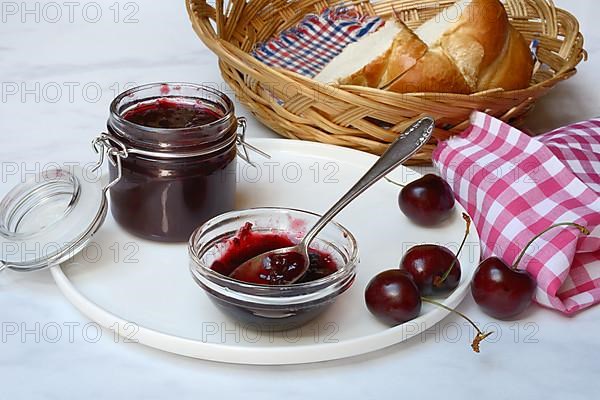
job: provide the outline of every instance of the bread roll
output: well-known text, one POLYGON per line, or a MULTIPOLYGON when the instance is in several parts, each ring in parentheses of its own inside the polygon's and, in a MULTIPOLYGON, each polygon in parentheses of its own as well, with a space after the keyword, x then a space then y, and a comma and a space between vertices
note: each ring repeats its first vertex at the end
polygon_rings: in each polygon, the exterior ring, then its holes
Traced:
POLYGON ((339 83, 342 79, 349 84, 376 87, 379 82, 379 78, 388 64, 389 52, 394 42, 395 37, 403 28, 403 24, 389 21, 377 31, 367 35, 355 42, 350 44, 323 69, 314 79, 323 83, 339 83))
POLYGON ((400 93, 431 92, 444 92, 462 94, 467 94, 471 93, 471 89, 454 63, 444 52, 439 49, 431 49, 421 58, 415 66, 392 82, 386 86, 382 87, 382 89, 400 93))
POLYGON ((350 45, 323 70, 315 79, 321 82, 366 86, 403 93, 414 92, 440 92, 466 94, 494 88, 502 88, 508 90, 521 89, 528 86, 533 70, 533 60, 527 44, 521 34, 510 25, 504 6, 497 0, 460 0, 421 26, 414 32, 399 21, 386 23, 383 28, 350 45))
POLYGON ((431 48, 439 47, 452 59, 472 90, 476 88, 480 73, 494 62, 502 51, 507 40, 509 24, 507 15, 503 5, 497 0, 461 0, 422 25, 416 30, 416 34, 431 48))
POLYGON ((481 91, 494 88, 501 88, 505 90, 516 90, 528 87, 531 80, 534 62, 530 49, 520 32, 510 25, 509 39, 502 53, 490 67, 481 74, 478 82, 477 91, 481 91))
POLYGON ((339 79, 339 83, 343 84, 369 86, 370 87, 379 87, 385 83, 389 83, 397 77, 403 74, 415 66, 419 59, 423 57, 428 50, 427 46, 407 27, 401 21, 394 24, 399 29, 396 33, 390 47, 380 56, 348 77, 343 77, 339 79))

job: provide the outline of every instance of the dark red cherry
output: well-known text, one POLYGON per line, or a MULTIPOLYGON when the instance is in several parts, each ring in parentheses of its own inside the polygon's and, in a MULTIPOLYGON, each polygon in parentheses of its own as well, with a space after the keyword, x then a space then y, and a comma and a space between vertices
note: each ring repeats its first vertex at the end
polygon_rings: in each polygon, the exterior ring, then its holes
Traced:
POLYGON ((365 298, 366 304, 370 312, 383 322, 389 325, 396 325, 404 323, 414 319, 420 314, 422 303, 420 293, 410 274, 402 270, 396 269, 383 272, 374 277, 368 285, 365 294, 365 298))
POLYGON ((454 253, 447 248, 442 246, 430 244, 426 244, 413 247, 402 257, 400 268, 407 271, 412 277, 423 296, 438 295, 444 294, 452 291, 458 287, 461 277, 461 268, 460 263, 454 253), (451 267, 450 271, 445 278, 444 277, 451 267))
POLYGON ((433 226, 438 224, 449 218, 455 205, 455 201, 454 194, 449 184, 440 177, 432 174, 428 174, 419 179, 412 182, 405 186, 401 191, 399 197, 399 204, 400 208, 405 215, 416 224, 423 226, 433 226))
POLYGON ((456 255, 447 248, 439 245, 431 244, 418 245, 408 250, 402 259, 399 267, 410 273, 420 290, 421 294, 425 296, 446 294, 456 289, 460 283, 461 275, 461 267, 458 258, 465 244, 470 232, 471 220, 467 214, 463 213, 463 218, 466 224, 464 236, 456 255))
POLYGON ((530 306, 536 286, 535 279, 526 271, 513 269, 496 256, 485 260, 476 269, 471 287, 471 291, 475 301, 482 309, 487 314, 498 319, 509 319, 519 314, 525 310, 530 306))
POLYGON ((493 317, 500 319, 507 319, 515 317, 528 308, 531 303, 536 287, 536 282, 532 275, 526 271, 517 269, 519 264, 527 250, 535 240, 550 230, 562 226, 569 226, 577 228, 585 235, 590 233, 588 229, 580 225, 572 223, 560 223, 551 226, 530 240, 520 254, 512 267, 508 265, 502 260, 496 257, 492 257, 485 260, 476 269, 471 286, 471 291, 474 299, 484 312, 493 317))
POLYGON ((374 277, 368 285, 365 292, 365 299, 367 307, 371 313, 383 322, 391 326, 394 326, 408 322, 419 316, 422 307, 422 303, 425 302, 447 310, 460 316, 473 326, 477 333, 471 345, 472 349, 478 354, 480 351, 480 343, 492 334, 482 332, 474 322, 465 315, 443 304, 428 298, 422 297, 410 274, 403 270, 395 269, 383 272, 374 277))

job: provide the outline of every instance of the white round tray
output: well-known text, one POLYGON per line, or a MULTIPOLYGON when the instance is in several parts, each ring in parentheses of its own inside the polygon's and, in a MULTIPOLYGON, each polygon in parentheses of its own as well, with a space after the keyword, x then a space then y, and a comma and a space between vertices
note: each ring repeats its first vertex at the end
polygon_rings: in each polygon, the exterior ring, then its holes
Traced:
MULTIPOLYGON (((52 275, 63 294, 87 317, 106 328, 116 331, 126 339, 169 352, 191 357, 222 362, 250 364, 289 364, 308 363, 349 357, 374 351, 403 341, 429 328, 444 318, 449 313, 441 308, 424 307, 422 315, 414 321, 392 328, 383 325, 370 314, 365 306, 363 294, 368 281, 380 271, 397 267, 404 252, 413 245, 421 243, 439 243, 456 250, 464 234, 463 210, 458 204, 454 216, 446 223, 434 229, 421 228, 409 222, 398 208, 397 199, 399 188, 382 180, 341 213, 337 220, 354 233, 358 241, 361 257, 355 285, 317 320, 302 328, 286 332, 261 332, 252 327, 241 325, 220 312, 191 278, 186 245, 157 244, 130 236, 118 227, 110 215, 86 250, 62 266, 52 268, 52 275)), ((240 161, 237 209, 265 206, 282 206, 324 212, 375 162, 376 156, 349 149, 316 143, 276 139, 262 139, 251 142, 273 156, 270 161, 254 155, 258 170, 240 161)), ((456 307, 466 295, 472 275, 480 257, 479 238, 473 228, 460 260, 463 272, 460 287, 442 302, 449 307, 456 307)), ((405 183, 420 177, 415 171, 401 167, 390 176, 405 183)))

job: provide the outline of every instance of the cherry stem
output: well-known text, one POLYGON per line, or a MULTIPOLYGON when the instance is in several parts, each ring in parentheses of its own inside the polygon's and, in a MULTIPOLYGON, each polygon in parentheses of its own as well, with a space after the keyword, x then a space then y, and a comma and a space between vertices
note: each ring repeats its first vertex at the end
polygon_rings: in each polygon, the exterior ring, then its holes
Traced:
POLYGON ((437 279, 434 283, 435 287, 440 287, 442 283, 446 280, 452 271, 456 264, 458 260, 458 258, 466 243, 468 236, 470 232, 471 220, 469 216, 465 212, 462 215, 466 223, 466 228, 464 237, 462 242, 458 250, 452 263, 448 269, 441 278, 437 279))
POLYGON ((589 235, 590 233, 589 229, 581 225, 574 223, 568 222, 561 223, 555 224, 549 227, 537 235, 532 238, 527 244, 521 252, 517 259, 514 263, 512 267, 513 270, 517 270, 519 264, 526 253, 528 249, 536 240, 542 236, 547 232, 555 228, 563 226, 569 226, 574 227, 581 231, 585 235, 589 235))
POLYGON ((403 188, 406 187, 405 185, 395 181, 389 178, 385 177, 384 179, 388 181, 388 182, 403 188))
POLYGON ((480 351, 480 343, 494 333, 493 331, 485 333, 481 331, 475 323, 468 317, 464 314, 458 311, 443 304, 428 298, 422 297, 422 301, 436 306, 444 309, 452 313, 456 314, 466 320, 469 324, 473 326, 477 333, 477 334, 473 341, 471 346, 474 352, 479 353, 480 351))

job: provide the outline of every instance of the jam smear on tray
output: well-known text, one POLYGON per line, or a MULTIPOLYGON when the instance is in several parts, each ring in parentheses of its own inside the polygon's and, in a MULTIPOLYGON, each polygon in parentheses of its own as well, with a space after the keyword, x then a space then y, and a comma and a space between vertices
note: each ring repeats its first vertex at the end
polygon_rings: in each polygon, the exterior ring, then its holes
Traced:
MULTIPOLYGON (((235 269, 247 261, 261 254, 274 250, 293 246, 297 244, 291 238, 281 233, 259 232, 252 231, 252 223, 246 223, 235 236, 227 240, 227 248, 223 255, 211 265, 211 269, 225 276, 231 276, 235 269)), ((310 248, 309 253, 310 263, 308 271, 297 283, 304 283, 317 280, 333 274, 338 270, 338 266, 330 255, 322 251, 310 248)), ((244 277, 238 276, 234 278, 250 283, 258 283, 265 284, 267 280, 271 285, 277 285, 280 278, 284 275, 286 270, 294 269, 295 265, 302 263, 302 255, 295 253, 288 253, 280 256, 271 263, 271 272, 269 277, 244 277)))

